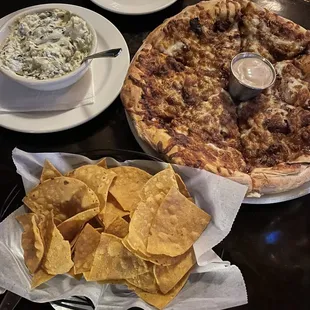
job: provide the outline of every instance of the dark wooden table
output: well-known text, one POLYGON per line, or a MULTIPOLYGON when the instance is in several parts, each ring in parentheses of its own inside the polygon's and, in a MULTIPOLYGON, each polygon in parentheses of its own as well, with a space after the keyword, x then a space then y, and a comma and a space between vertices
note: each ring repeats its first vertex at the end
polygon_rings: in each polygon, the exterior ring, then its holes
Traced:
MULTIPOLYGON (((310 195, 302 198, 281 204, 256 206, 244 205, 237 217, 230 235, 222 242, 221 247, 225 250, 224 257, 240 268, 244 276, 247 287, 249 299, 249 304, 239 309, 310 309, 310 195)), ((74 129, 59 133, 39 135, 16 133, 0 127, 0 204, 2 204, 12 189, 20 180, 16 173, 11 158, 12 148, 18 147, 24 150, 33 152, 50 151, 83 152, 101 148, 139 150, 140 149, 129 129, 119 97, 106 111, 88 123, 74 129)), ((166 10, 148 16, 125 16, 114 14, 99 8, 88 0, 73 0, 58 1, 83 6, 102 14, 118 27, 123 34, 128 44, 132 57, 147 34, 166 18, 179 12, 184 7, 199 1, 193 0, 178 1, 166 10)), ((277 13, 291 19, 309 29, 310 25, 310 0, 282 0, 278 1, 266 0, 257 0, 261 5, 273 10, 277 13)), ((27 6, 57 1, 39 0, 10 0, 0 5, 0 17, 27 6)), ((50 309, 50 304, 36 305, 24 300, 15 309, 50 309)))

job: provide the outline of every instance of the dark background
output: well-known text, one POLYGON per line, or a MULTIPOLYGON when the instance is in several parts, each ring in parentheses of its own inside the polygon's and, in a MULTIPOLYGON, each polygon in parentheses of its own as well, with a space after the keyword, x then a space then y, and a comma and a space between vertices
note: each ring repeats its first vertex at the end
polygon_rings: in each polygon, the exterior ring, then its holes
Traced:
MULTIPOLYGON (((224 258, 237 265, 242 271, 247 287, 249 299, 249 304, 237 309, 310 309, 310 199, 309 195, 302 198, 288 202, 274 205, 243 205, 238 215, 230 234, 217 248, 217 252, 224 250, 224 258)), ((130 131, 119 97, 107 110, 91 121, 74 129, 59 133, 39 135, 19 133, 0 128, 0 206, 4 203, 10 193, 9 200, 16 201, 23 195, 16 190, 16 184, 20 184, 20 179, 16 173, 11 158, 12 148, 17 147, 30 152, 59 151, 79 153, 100 149, 118 149, 141 150, 130 131)), ((28 0, 18 1, 10 0, 0 4, 0 17, 22 8, 32 5, 55 2, 68 3, 83 6, 102 14, 118 27, 124 36, 130 49, 131 57, 135 53, 148 33, 167 18, 176 14, 185 6, 199 2, 194 0, 177 1, 174 5, 160 12, 145 16, 127 16, 114 14, 99 8, 88 0, 47 1, 39 0, 28 0)), ((259 0, 258 3, 310 29, 310 2, 301 0, 283 0, 279 1, 259 0)), ((16 309, 50 309, 48 304, 38 305, 23 300, 16 309)))

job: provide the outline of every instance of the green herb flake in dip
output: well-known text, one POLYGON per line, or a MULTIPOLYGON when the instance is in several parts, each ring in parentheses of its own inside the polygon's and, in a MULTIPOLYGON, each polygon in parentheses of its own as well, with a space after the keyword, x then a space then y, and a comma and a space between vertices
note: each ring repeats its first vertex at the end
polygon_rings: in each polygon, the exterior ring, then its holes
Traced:
POLYGON ((14 72, 18 75, 34 79, 43 80, 60 77, 73 71, 80 66, 83 59, 90 53, 93 42, 93 36, 86 22, 80 17, 68 11, 59 9, 51 9, 45 11, 29 14, 20 18, 12 25, 10 35, 5 41, 0 51, 0 65, 6 69, 14 72))

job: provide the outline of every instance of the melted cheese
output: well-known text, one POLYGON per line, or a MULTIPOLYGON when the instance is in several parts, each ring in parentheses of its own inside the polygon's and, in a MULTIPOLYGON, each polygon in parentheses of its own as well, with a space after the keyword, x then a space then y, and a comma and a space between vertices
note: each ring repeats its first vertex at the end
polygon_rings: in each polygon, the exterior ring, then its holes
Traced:
POLYGON ((164 52, 166 54, 170 56, 174 56, 177 52, 181 51, 185 46, 185 44, 183 42, 179 41, 174 44, 168 47, 164 52))
POLYGON ((278 75, 282 76, 283 74, 283 69, 291 62, 289 61, 284 61, 280 62, 275 65, 275 69, 278 75))

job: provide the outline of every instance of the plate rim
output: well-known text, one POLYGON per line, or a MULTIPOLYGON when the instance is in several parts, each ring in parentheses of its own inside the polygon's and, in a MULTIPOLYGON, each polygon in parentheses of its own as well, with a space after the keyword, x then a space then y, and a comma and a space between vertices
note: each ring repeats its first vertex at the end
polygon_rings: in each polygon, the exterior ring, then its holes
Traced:
MULTIPOLYGON (((74 128, 86 123, 96 117, 108 108, 115 101, 119 94, 122 88, 123 82, 120 82, 114 94, 112 100, 104 105, 100 104, 100 101, 97 94, 95 94, 96 103, 95 101, 94 105, 97 104, 99 108, 92 112, 87 111, 87 115, 77 121, 71 122, 56 128, 50 128, 46 129, 42 128, 38 129, 18 128, 7 123, 3 124, 0 116, 0 127, 17 132, 35 134, 43 134, 60 132, 74 128)), ((123 35, 117 27, 109 20, 105 17, 98 13, 94 11, 84 7, 76 5, 64 3, 56 3, 48 3, 31 6, 28 6, 19 10, 13 12, 0 18, 0 28, 5 24, 8 19, 26 10, 34 8, 55 7, 55 6, 69 10, 73 8, 75 10, 79 10, 86 11, 90 14, 96 15, 105 21, 105 23, 110 24, 119 35, 119 37, 123 42, 123 50, 122 54, 124 54, 126 65, 127 70, 124 70, 123 78, 125 79, 126 74, 129 67, 130 61, 130 55, 128 46, 126 41, 123 35)), ((83 106, 75 109, 63 111, 55 111, 61 113, 70 113, 79 109, 86 108, 83 106)), ((23 113, 11 113, 9 114, 3 114, 2 117, 4 117, 8 115, 12 116, 23 113)), ((25 114, 29 115, 36 112, 30 112, 25 114)), ((99 30, 94 27, 97 32, 99 30)), ((70 118, 70 115, 67 116, 70 118)))
POLYGON ((91 0, 91 2, 101 8, 111 12, 114 13, 124 15, 130 15, 134 16, 141 15, 145 15, 155 13, 157 12, 165 9, 173 4, 179 0, 167 0, 167 3, 158 7, 158 8, 146 10, 145 11, 131 12, 114 9, 110 7, 99 3, 100 0, 91 0))

